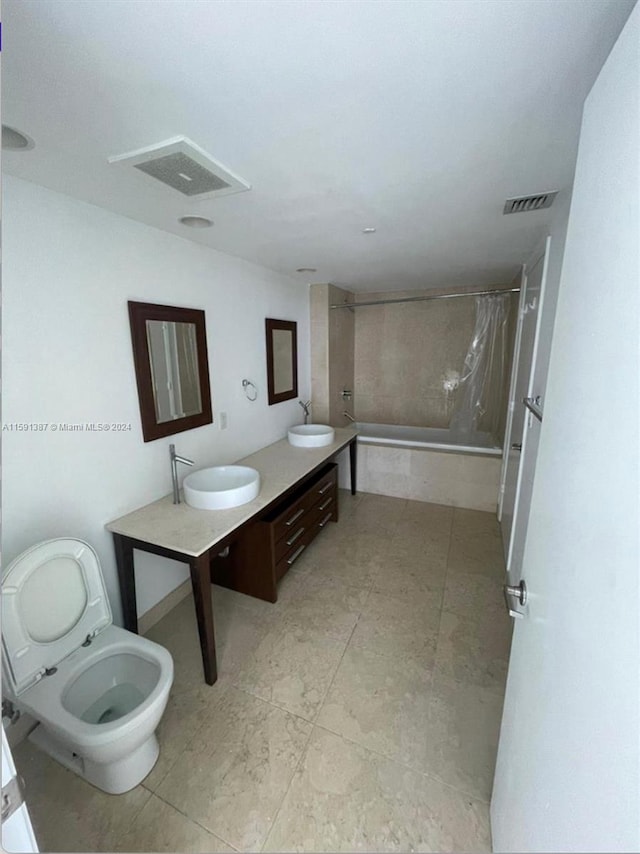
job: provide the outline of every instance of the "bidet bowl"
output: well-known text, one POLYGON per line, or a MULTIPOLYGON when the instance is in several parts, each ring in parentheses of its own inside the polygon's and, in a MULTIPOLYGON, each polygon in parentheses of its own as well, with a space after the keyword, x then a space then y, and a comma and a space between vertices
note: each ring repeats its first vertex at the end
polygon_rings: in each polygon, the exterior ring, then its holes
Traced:
POLYGON ((184 480, 183 487, 185 502, 192 508, 210 510, 232 508, 250 502, 260 493, 260 473, 251 467, 231 465, 229 466, 218 466, 200 470, 188 475, 184 480))
POLYGON ((288 440, 291 445, 298 447, 309 448, 326 446, 331 444, 335 438, 335 432, 334 428, 327 425, 317 424, 296 425, 288 430, 288 440))

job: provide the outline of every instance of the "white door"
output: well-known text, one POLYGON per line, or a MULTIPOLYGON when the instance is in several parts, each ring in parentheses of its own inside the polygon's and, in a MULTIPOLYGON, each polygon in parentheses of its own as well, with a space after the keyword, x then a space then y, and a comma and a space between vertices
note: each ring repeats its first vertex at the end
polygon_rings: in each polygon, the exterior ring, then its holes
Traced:
POLYGON ((521 294, 512 381, 510 392, 509 416, 505 440, 499 514, 507 570, 510 569, 514 530, 520 524, 526 526, 529 510, 529 497, 526 492, 521 495, 522 469, 525 458, 523 449, 525 426, 527 422, 526 411, 522 403, 523 398, 530 395, 531 385, 538 342, 540 322, 549 255, 550 237, 547 237, 532 255, 524 268, 521 286, 521 294))
POLYGON ((2 850, 8 852, 37 852, 38 848, 26 804, 23 802, 16 771, 10 749, 3 728, 2 733, 2 850))
POLYGON ((491 809, 493 841, 495 851, 636 851, 640 850, 639 641, 639 434, 638 365, 640 271, 638 255, 639 213, 639 68, 640 6, 636 7, 586 101, 557 310, 542 424, 540 428, 538 456, 522 570, 529 598, 515 624, 491 809))
MULTIPOLYGON (((520 404, 525 417, 524 422, 520 468, 518 474, 518 503, 511 531, 506 554, 506 569, 508 584, 516 583, 520 580, 524 550, 528 525, 540 434, 540 421, 520 404)), ((542 395, 531 392, 528 397, 540 400, 542 405, 542 395)))

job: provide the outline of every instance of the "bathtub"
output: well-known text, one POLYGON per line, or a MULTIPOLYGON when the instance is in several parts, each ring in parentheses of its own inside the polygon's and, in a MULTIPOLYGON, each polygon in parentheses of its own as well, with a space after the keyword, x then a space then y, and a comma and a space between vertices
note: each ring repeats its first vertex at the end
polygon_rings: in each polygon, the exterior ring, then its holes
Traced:
POLYGON ((481 454, 500 457, 503 449, 497 445, 490 433, 476 433, 472 443, 466 444, 456 440, 447 429, 413 427, 397 425, 389 425, 357 422, 355 426, 358 430, 358 443, 398 446, 413 448, 420 448, 471 454, 481 454))
MULTIPOLYGON (((497 507, 502 451, 488 434, 480 434, 472 444, 458 444, 447 430, 366 423, 356 423, 358 434, 357 482, 359 491, 468 509, 495 512, 497 507)), ((347 466, 343 464, 340 476, 340 486, 347 486, 347 466)))

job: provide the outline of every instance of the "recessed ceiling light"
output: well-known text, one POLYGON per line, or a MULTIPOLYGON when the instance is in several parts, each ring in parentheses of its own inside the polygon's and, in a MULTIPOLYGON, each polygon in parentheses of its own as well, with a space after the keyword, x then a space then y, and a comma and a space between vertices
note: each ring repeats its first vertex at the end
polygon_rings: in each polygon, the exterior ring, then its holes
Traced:
POLYGON ((193 228, 207 228, 213 226, 213 221, 205 217, 192 215, 180 217, 179 222, 186 226, 193 228))
POLYGON ((375 233, 377 228, 373 227, 366 227, 362 229, 362 233, 367 234, 375 233))
POLYGON ((317 268, 303 267, 299 268, 297 268, 296 272, 301 273, 313 273, 317 272, 317 268))
POLYGON ((34 141, 25 134, 9 126, 2 124, 2 150, 25 151, 33 149, 35 145, 34 141))

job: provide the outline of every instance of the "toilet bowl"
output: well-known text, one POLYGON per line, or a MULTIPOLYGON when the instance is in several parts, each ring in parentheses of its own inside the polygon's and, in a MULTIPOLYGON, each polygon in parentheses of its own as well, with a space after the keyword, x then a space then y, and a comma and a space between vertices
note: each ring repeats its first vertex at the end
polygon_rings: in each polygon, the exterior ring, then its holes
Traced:
POLYGON ((6 693, 39 722, 29 739, 62 764, 109 794, 120 794, 136 786, 147 776, 158 758, 159 746, 154 732, 165 710, 173 678, 173 661, 168 651, 154 642, 113 625, 112 616, 97 555, 87 543, 76 539, 62 538, 39 543, 12 561, 2 579, 2 640, 6 693))

